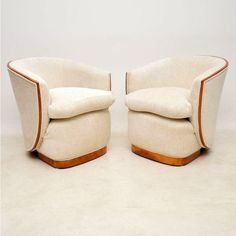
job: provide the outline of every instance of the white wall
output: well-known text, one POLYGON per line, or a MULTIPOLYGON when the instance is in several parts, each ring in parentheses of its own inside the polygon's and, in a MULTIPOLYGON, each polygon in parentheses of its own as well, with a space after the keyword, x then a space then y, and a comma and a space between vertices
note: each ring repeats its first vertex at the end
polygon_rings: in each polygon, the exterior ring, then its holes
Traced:
POLYGON ((21 132, 19 118, 14 98, 6 68, 6 63, 10 60, 18 58, 36 56, 52 56, 70 58, 112 71, 112 87, 117 98, 116 102, 112 108, 113 128, 126 128, 127 124, 126 115, 126 109, 124 105, 124 75, 126 70, 141 66, 149 62, 168 56, 187 54, 208 54, 221 56, 229 59, 230 67, 223 93, 218 122, 218 127, 234 125, 236 120, 236 0, 181 0, 177 1, 163 0, 115 0, 101 0, 97 1, 85 0, 3 0, 2 8, 2 115, 3 133, 21 132))

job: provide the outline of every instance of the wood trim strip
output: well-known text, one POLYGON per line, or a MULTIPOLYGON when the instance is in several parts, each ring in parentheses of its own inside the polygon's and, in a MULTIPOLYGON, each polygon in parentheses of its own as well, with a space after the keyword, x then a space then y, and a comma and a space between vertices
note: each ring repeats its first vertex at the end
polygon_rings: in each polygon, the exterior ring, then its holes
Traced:
POLYGON ((110 85, 110 92, 112 90, 112 86, 111 77, 111 73, 109 73, 110 83, 109 87, 110 85))
POLYGON ((200 150, 197 151, 188 156, 184 157, 171 157, 156 153, 151 152, 147 150, 140 148, 134 145, 131 145, 131 148, 132 152, 138 155, 154 161, 173 166, 183 166, 191 162, 195 159, 200 156, 200 150))
POLYGON ((127 95, 128 90, 127 92, 128 88, 128 72, 126 72, 125 77, 125 92, 127 95))
MULTIPOLYGON (((228 61, 225 59, 220 57, 216 57, 225 61, 225 65, 223 67, 216 71, 212 74, 208 76, 202 80, 201 81, 199 96, 198 109, 198 120, 199 134, 200 140, 204 148, 208 148, 205 142, 203 137, 202 124, 202 108, 203 94, 205 81, 206 81, 223 72, 228 66, 228 61)), ((217 56, 213 56, 211 57, 215 57, 217 56)))
POLYGON ((9 61, 7 65, 8 70, 16 74, 24 79, 28 80, 36 84, 37 93, 38 105, 38 125, 37 134, 34 143, 33 147, 28 151, 33 151, 37 146, 38 145, 41 133, 42 121, 42 107, 41 94, 39 82, 31 78, 16 70, 12 67, 11 68, 10 63, 13 61, 9 61))
POLYGON ((58 161, 51 159, 48 157, 40 153, 38 153, 38 155, 39 159, 45 162, 51 166, 55 168, 64 169, 64 168, 68 168, 82 164, 95 159, 103 155, 107 152, 107 148, 106 146, 98 150, 87 154, 79 157, 74 158, 70 160, 62 161, 58 161))

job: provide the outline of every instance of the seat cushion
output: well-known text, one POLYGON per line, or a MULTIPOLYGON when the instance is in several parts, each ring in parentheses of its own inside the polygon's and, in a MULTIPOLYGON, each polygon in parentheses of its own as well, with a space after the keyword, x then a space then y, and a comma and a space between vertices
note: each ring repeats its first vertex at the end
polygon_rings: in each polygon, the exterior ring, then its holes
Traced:
POLYGON ((189 100, 190 95, 190 91, 187 89, 176 87, 161 87, 159 88, 154 88, 144 89, 138 90, 128 94, 126 97, 126 104, 129 109, 135 111, 148 112, 159 115, 164 117, 178 119, 187 118, 192 116, 192 106, 189 100))
POLYGON ((49 117, 53 119, 57 119, 68 118, 76 116, 85 113, 100 110, 106 109, 110 107, 114 101, 114 97, 112 95, 111 91, 107 91, 95 89, 75 87, 62 87, 58 88, 50 89, 51 102, 48 109, 49 117))

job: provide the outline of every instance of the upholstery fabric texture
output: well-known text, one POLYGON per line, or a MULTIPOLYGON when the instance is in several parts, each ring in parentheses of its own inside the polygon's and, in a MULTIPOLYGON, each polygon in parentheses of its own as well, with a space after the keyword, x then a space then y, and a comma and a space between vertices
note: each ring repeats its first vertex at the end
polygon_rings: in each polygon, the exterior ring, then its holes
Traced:
POLYGON ((67 119, 63 119, 51 120, 46 133, 43 139, 42 145, 38 148, 38 152, 49 157, 54 160, 61 161, 69 160, 98 150, 106 146, 109 140, 110 134, 110 114, 106 109, 101 111, 97 111, 84 114, 67 119))
POLYGON ((208 73, 204 75, 200 76, 194 80, 191 90, 190 100, 193 106, 193 115, 190 119, 193 125, 196 134, 200 144, 204 147, 212 147, 215 130, 216 126, 218 109, 222 90, 225 78, 227 72, 227 68, 220 73, 203 82, 202 104, 201 109, 201 114, 199 114, 199 96, 202 80, 208 76, 208 73), (201 120, 201 128, 204 142, 205 146, 201 141, 199 131, 199 117, 201 120))
POLYGON ((192 124, 188 120, 184 119, 171 119, 163 117, 153 114, 149 113, 129 111, 128 116, 128 127, 129 139, 132 144, 149 151, 172 157, 178 158, 183 158, 197 151, 201 148, 196 138, 192 124))
POLYGON ((158 115, 170 118, 178 119, 191 117, 192 113, 192 106, 189 100, 190 95, 190 91, 187 89, 175 87, 162 87, 158 88, 154 88, 144 89, 139 90, 129 93, 126 97, 126 104, 130 110, 136 111, 147 112, 153 113, 158 115))
POLYGON ((19 71, 27 76, 32 77, 36 76, 42 78, 47 84, 49 89, 53 88, 62 87, 81 87, 98 89, 107 90, 111 90, 111 74, 108 72, 89 65, 78 63, 71 60, 59 58, 35 57, 37 58, 28 58, 16 60, 10 62, 10 66, 19 71))
POLYGON ((38 58, 29 58, 12 61, 8 65, 8 69, 13 89, 18 107, 20 113, 26 149, 29 151, 37 150, 48 157, 55 160, 66 160, 90 153, 106 146, 108 142, 110 133, 110 116, 107 110, 114 101, 111 91, 111 73, 93 67, 75 62, 65 59, 40 57, 38 58))
POLYGON ((102 90, 94 89, 70 87, 64 87, 58 88, 50 89, 49 94, 50 92, 51 103, 48 109, 49 117, 52 119, 58 119, 67 118, 93 111, 106 109, 110 107, 114 101, 114 99, 111 92, 102 90))
POLYGON ((36 76, 33 81, 29 80, 18 74, 10 70, 9 69, 10 78, 17 104, 20 115, 24 139, 25 147, 27 151, 35 150, 40 145, 41 141, 49 122, 48 112, 47 111, 50 100, 48 88, 46 83, 41 79, 36 76), (39 104, 39 98, 40 100, 40 107, 39 104))
MULTIPOLYGON (((211 56, 187 56, 183 57, 166 58, 126 73, 126 103, 130 110, 152 113, 166 117, 173 118, 188 118, 193 127, 195 136, 200 146, 204 148, 212 146, 215 129, 220 98, 228 66, 228 62, 222 58, 211 56), (177 89, 174 91, 186 91, 185 95, 180 99, 172 95, 168 90, 164 91, 168 86, 170 92, 173 87, 177 89), (156 91, 163 91, 163 93, 153 92, 156 91), (186 99, 185 102, 180 102, 182 99, 186 99), (186 113, 187 106, 190 111, 186 113), (173 108, 170 113, 169 108, 173 108), (189 104, 184 107, 183 104, 189 104), (150 91, 146 93, 145 90, 150 91), (180 110, 182 110, 182 115, 180 110)), ((150 137, 155 134, 150 128, 150 137)), ((160 120, 158 115, 156 119, 160 120)), ((165 135, 163 131, 163 137, 165 135)))
POLYGON ((209 74, 216 71, 221 68, 225 65, 225 61, 221 58, 209 56, 183 56, 185 57, 180 57, 166 58, 153 63, 151 63, 143 67, 129 71, 126 75, 127 79, 127 93, 129 93, 139 89, 158 87, 165 87, 169 86, 174 87, 180 87, 188 89, 191 89, 193 81, 195 78, 203 74, 207 73, 209 74))

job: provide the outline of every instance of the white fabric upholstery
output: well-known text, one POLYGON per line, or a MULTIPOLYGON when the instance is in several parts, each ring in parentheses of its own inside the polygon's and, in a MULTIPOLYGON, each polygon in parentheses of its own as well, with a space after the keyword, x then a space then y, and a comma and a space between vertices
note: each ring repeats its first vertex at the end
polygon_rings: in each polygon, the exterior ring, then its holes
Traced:
POLYGON ((130 110, 136 111, 147 112, 153 113, 158 115, 170 118, 178 119, 183 118, 187 118, 192 116, 192 106, 189 100, 190 95, 190 91, 188 89, 173 87, 162 87, 160 88, 154 88, 144 89, 138 90, 128 94, 126 97, 126 104, 130 110))
POLYGON ((82 115, 67 119, 52 120, 49 125, 46 133, 44 137, 42 145, 39 147, 38 152, 44 155, 49 157, 54 160, 61 161, 69 160, 98 150, 106 146, 109 140, 110 134, 110 116, 108 110, 101 110, 103 111, 90 112, 82 115))
POLYGON ((127 72, 127 93, 140 89, 158 87, 168 86, 175 87, 180 87, 190 89, 192 85, 194 79, 207 71, 216 71, 225 65, 225 61, 220 58, 216 57, 206 56, 185 56, 187 57, 166 58, 158 61, 137 69, 127 72))
POLYGON ((110 91, 107 91, 95 89, 82 88, 70 87, 64 87, 58 88, 50 89, 50 93, 51 103, 48 109, 49 117, 53 119, 69 118, 74 116, 93 111, 105 109, 109 108, 114 101, 114 99, 110 91))
POLYGON ((128 118, 128 127, 129 139, 132 144, 149 151, 172 157, 178 158, 182 158, 187 156, 195 152, 201 148, 195 136, 193 127, 189 121, 185 119, 170 119, 163 117, 158 116, 150 113, 137 112, 129 111, 128 118))
POLYGON ((191 121, 193 125, 198 139, 200 144, 204 147, 212 147, 215 130, 220 99, 226 74, 227 73, 227 69, 203 82, 204 78, 206 78, 211 74, 207 73, 202 75, 196 78, 193 83, 191 91, 191 96, 190 98, 193 105, 193 116, 191 117, 191 121), (199 111, 200 101, 199 97, 201 85, 201 83, 203 87, 201 107, 201 112, 199 111), (203 141, 201 140, 200 135, 199 118, 201 123, 201 129, 203 141))
POLYGON ((15 69, 15 70, 19 71, 27 76, 32 77, 37 76, 43 79, 47 84, 49 89, 53 88, 62 87, 82 87, 98 89, 107 90, 111 90, 111 74, 103 70, 97 68, 72 61, 67 59, 56 58, 38 57, 35 58, 29 58, 12 61, 9 65, 15 69))
MULTIPOLYGON (((60 159, 73 157, 78 157, 81 153, 84 155, 86 151, 90 152, 106 146, 109 138, 110 120, 108 111, 91 112, 68 119, 50 120, 49 115, 54 107, 52 118, 57 112, 59 117, 63 118, 99 109, 106 109, 111 105, 114 100, 111 96, 111 92, 105 91, 111 89, 111 76, 109 72, 104 71, 68 60, 56 58, 27 58, 9 62, 8 67, 9 73, 18 106, 20 112, 26 149, 30 151, 39 150, 48 157, 52 159, 57 156, 60 159), (79 107, 73 103, 70 108, 67 104, 71 102, 71 97, 68 92, 64 97, 63 105, 58 96, 64 93, 60 91, 69 91, 75 96, 75 91, 85 91, 95 91, 97 104, 92 100, 75 98, 81 102, 79 107), (81 87, 77 89, 75 88, 65 88, 59 89, 62 87, 81 87), (88 90, 84 88, 92 88, 88 90), (59 111, 60 108, 64 110, 59 111), (87 109, 86 105, 89 105, 87 109)), ((82 97, 86 94, 83 92, 82 97)))
POLYGON ((49 123, 49 119, 47 111, 50 99, 48 90, 47 85, 43 80, 36 76, 33 77, 33 80, 30 80, 18 74, 11 70, 9 70, 9 73, 14 93, 20 114, 25 146, 26 150, 35 150, 40 144, 45 131, 49 123))
MULTIPOLYGON (((180 100, 174 97, 168 92, 164 93, 166 87, 186 88, 190 93, 186 94, 186 99, 192 106, 191 115, 179 117, 180 118, 189 118, 191 123, 187 124, 193 126, 194 132, 200 146, 203 147, 212 147, 213 140, 220 97, 227 70, 228 63, 225 59, 211 56, 194 56, 190 57, 167 58, 140 68, 131 71, 126 74, 126 92, 128 93, 126 102, 130 110, 150 112, 163 116, 171 118, 177 118, 173 111, 181 109, 184 113, 186 106, 181 108, 178 104, 180 100), (173 109, 170 116, 168 109, 172 103, 173 109), (156 88, 161 89, 163 94, 155 93, 156 88), (144 92, 151 88, 150 93, 144 92)), ((146 139, 148 135, 156 137, 152 128, 142 132, 135 131, 134 128, 129 130, 132 132, 132 141, 137 136, 143 142, 148 142, 146 139)), ((166 136, 171 140, 170 133, 166 131, 161 133, 162 139, 167 141, 166 136)), ((134 117, 128 126, 134 126, 131 122, 136 122, 134 117)), ((173 143, 170 143, 177 151, 178 147, 173 143)), ((188 141, 184 139, 186 142, 185 148, 190 145, 188 141)), ((151 151, 152 143, 146 148, 151 151)), ((157 122, 161 122, 159 116, 156 116, 157 122)), ((161 145, 163 144, 161 138, 159 138, 161 145)), ((144 126, 149 128, 149 123, 144 126)), ((160 149, 160 154, 164 154, 160 149)), ((145 125, 144 120, 141 124, 145 125)), ((196 142, 190 139, 192 143, 196 142)), ((138 146, 142 145, 140 141, 138 146)), ((172 127, 173 131, 176 128, 172 127)), ((168 125, 171 123, 164 123, 168 125)), ((157 129, 156 132, 160 133, 157 129)), ((148 123, 148 118, 146 122, 148 123)))

